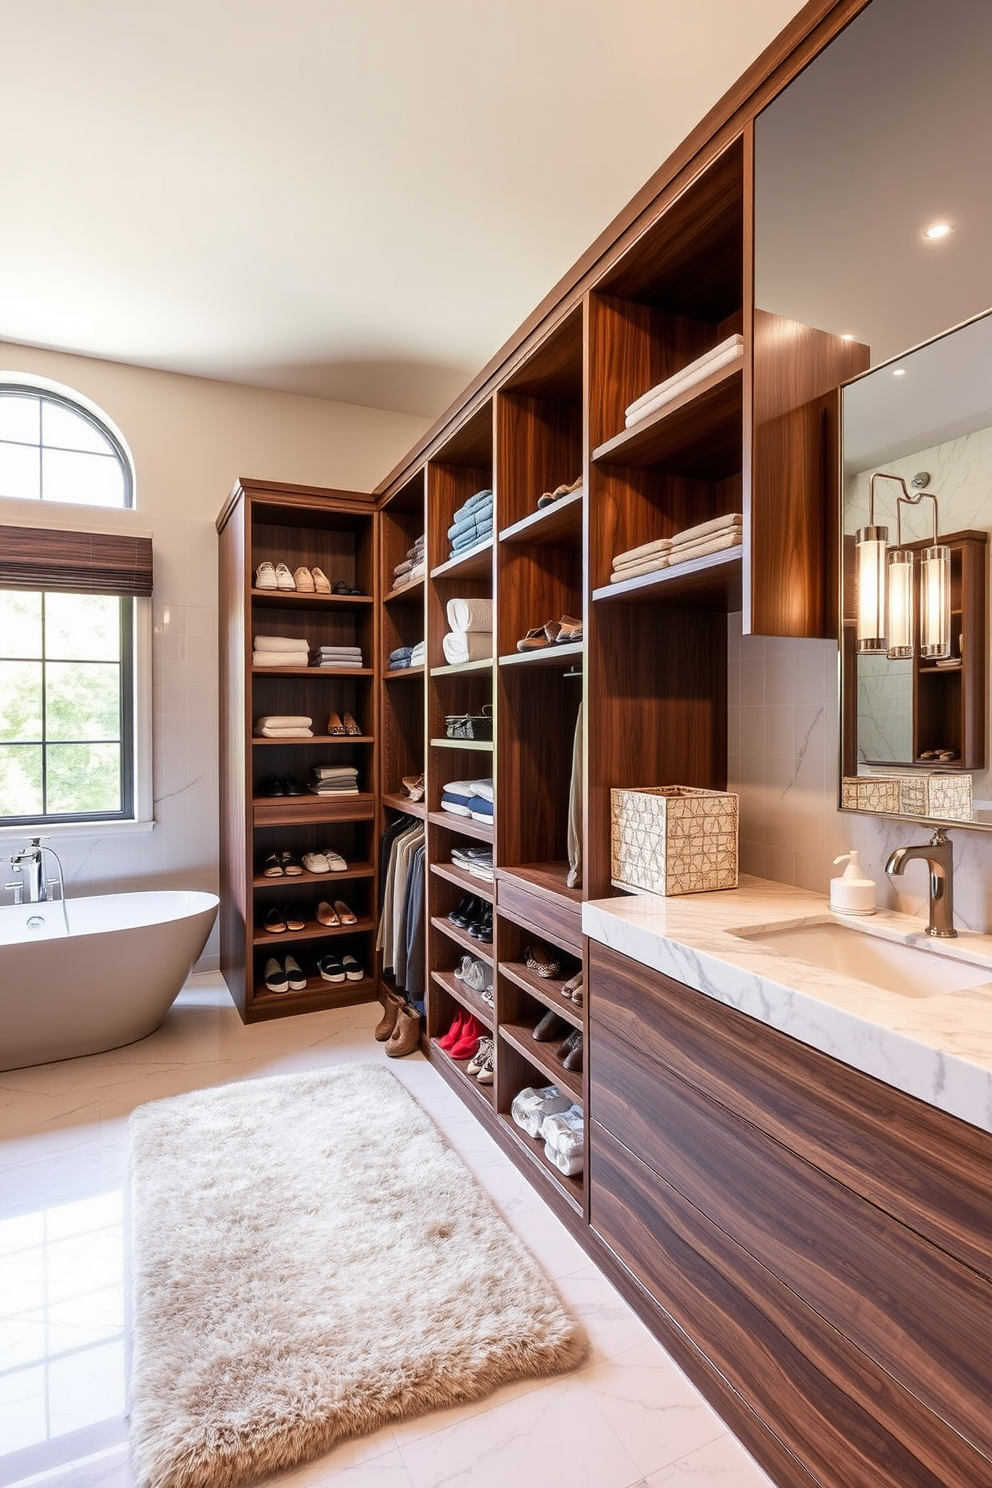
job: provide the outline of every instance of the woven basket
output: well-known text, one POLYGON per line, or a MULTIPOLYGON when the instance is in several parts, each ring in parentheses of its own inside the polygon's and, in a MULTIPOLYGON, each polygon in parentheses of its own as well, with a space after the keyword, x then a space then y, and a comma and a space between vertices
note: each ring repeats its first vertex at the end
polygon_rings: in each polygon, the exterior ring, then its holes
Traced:
POLYGON ((672 896, 738 887, 738 797, 734 794, 680 786, 611 790, 611 875, 614 886, 672 896))

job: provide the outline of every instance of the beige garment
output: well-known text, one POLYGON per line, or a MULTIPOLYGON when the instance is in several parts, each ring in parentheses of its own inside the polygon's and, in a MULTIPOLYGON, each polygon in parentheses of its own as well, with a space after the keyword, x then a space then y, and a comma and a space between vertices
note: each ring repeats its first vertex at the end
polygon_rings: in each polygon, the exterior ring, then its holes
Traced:
POLYGON ((742 513, 730 513, 704 522, 677 533, 673 539, 673 544, 677 547, 698 542, 733 528, 741 529, 743 521, 742 513))
POLYGON ((737 354, 743 354, 743 338, 739 333, 730 336, 660 383, 656 385, 631 403, 625 410, 627 416, 638 413, 662 392, 679 383, 724 355, 727 351, 733 351, 737 354))

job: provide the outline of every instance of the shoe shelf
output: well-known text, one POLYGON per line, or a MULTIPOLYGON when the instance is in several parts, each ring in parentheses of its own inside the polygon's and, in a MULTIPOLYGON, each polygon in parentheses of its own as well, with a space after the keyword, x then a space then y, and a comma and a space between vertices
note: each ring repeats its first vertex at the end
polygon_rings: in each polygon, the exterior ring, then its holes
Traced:
POLYGON ((250 592, 253 605, 269 608, 304 608, 321 609, 330 608, 351 609, 374 605, 374 597, 370 595, 344 595, 307 593, 298 591, 263 589, 252 588, 250 592))
POLYGON ((703 609, 729 613, 742 607, 742 548, 738 547, 692 560, 683 564, 594 589, 592 595, 593 602, 637 604, 655 602, 697 610, 703 609))
POLYGON ((494 1084, 483 1085, 466 1071, 471 1060, 458 1061, 454 1059, 438 1044, 436 1039, 431 1039, 430 1044, 430 1057, 456 1076, 458 1090, 468 1089, 475 1098, 481 1101, 489 1112, 493 1111, 495 1105, 494 1084))
POLYGON ((440 678, 478 672, 492 671, 493 660, 491 657, 458 664, 445 664, 430 668, 430 676, 440 678))
POLYGON ((629 468, 658 470, 692 479, 720 480, 742 466, 743 373, 741 360, 721 369, 670 402, 655 414, 626 429, 593 450, 592 459, 595 464, 612 464, 629 468))
POLYGON ((374 669, 366 667, 358 668, 353 667, 341 668, 317 667, 266 667, 252 666, 250 670, 252 675, 259 675, 293 677, 355 678, 359 677, 368 678, 374 676, 374 669))
POLYGON ((374 865, 369 862, 351 862, 346 870, 320 874, 311 872, 305 869, 301 874, 275 876, 255 875, 252 880, 252 886, 258 888, 269 888, 279 892, 299 885, 316 886, 331 888, 336 884, 345 881, 370 877, 374 875, 374 865))
POLYGON ((422 576, 408 584, 391 590, 384 596, 383 603, 387 605, 409 603, 415 603, 420 606, 423 602, 424 577, 422 576))
MULTIPOLYGON (((252 941, 255 946, 273 946, 273 954, 277 954, 279 947, 306 940, 314 940, 360 934, 375 929, 375 921, 366 916, 362 916, 353 924, 330 927, 317 923, 308 925, 301 931, 268 932, 262 927, 255 927, 252 941)), ((282 996, 287 994, 270 994, 282 996)))
POLYGON ((386 792, 382 795, 381 799, 384 806, 410 816, 423 819, 427 816, 426 803, 422 800, 416 802, 401 793, 386 792))
POLYGON ((477 1018, 486 1028, 491 1035, 494 1030, 495 1017, 493 1007, 482 1000, 478 993, 468 987, 451 972, 432 971, 431 976, 432 981, 477 1018))
POLYGON ((348 796, 341 802, 327 801, 309 792, 301 797, 254 797, 252 801, 255 826, 299 825, 370 820, 374 809, 374 797, 370 791, 348 796))
POLYGON ((500 543, 554 546, 577 544, 581 543, 583 487, 545 508, 540 509, 501 530, 499 534, 500 543))
POLYGON ((288 1012, 300 1013, 377 1000, 378 991, 375 979, 367 975, 360 981, 329 983, 318 975, 308 976, 306 989, 297 992, 269 993, 263 982, 256 983, 252 999, 253 1011, 256 1017, 267 1018, 285 1016, 288 1012))
POLYGON ((450 863, 434 861, 429 865, 432 873, 454 884, 467 894, 473 895, 492 905, 495 897, 495 886, 450 863))
POLYGON ((516 986, 577 1029, 584 1030, 585 1026, 581 1007, 577 1007, 562 995, 561 990, 568 978, 541 978, 530 970, 524 962, 499 961, 498 972, 516 986))
POLYGON ((581 662, 584 652, 583 642, 571 642, 559 645, 554 643, 542 648, 526 652, 512 652, 499 657, 500 667, 515 666, 526 666, 536 668, 569 668, 577 662, 581 662))
POLYGON ((254 736, 251 742, 254 747, 275 746, 287 746, 294 747, 320 745, 320 746, 371 745, 375 742, 374 737, 370 735, 314 735, 310 737, 298 738, 263 738, 254 736))
POLYGON ((539 1138, 532 1138, 515 1124, 510 1116, 500 1113, 497 1118, 500 1128, 510 1135, 517 1149, 547 1178, 551 1180, 564 1195, 575 1210, 582 1214, 584 1209, 584 1189, 583 1174, 567 1177, 544 1156, 543 1141, 539 1138))
POLYGON ((494 545, 491 538, 455 558, 450 558, 430 570, 431 580, 446 579, 469 579, 490 578, 492 570, 494 545))
POLYGON ((493 753, 493 741, 453 739, 447 737, 430 738, 429 744, 432 748, 455 749, 461 751, 475 751, 493 753))
POLYGON ((426 668, 422 665, 415 667, 410 667, 383 671, 383 680, 390 682, 419 678, 423 678, 426 668))
POLYGON ((552 1083, 569 1092, 577 1103, 582 1104, 582 1073, 567 1070, 554 1054, 554 1045, 558 1040, 546 1044, 536 1042, 531 1035, 538 1021, 536 1017, 532 1023, 509 1023, 501 1020, 499 1026, 499 1036, 519 1053, 552 1083))
POLYGON ((569 864, 565 861, 552 861, 501 867, 496 870, 498 880, 563 905, 573 911, 581 906, 583 899, 582 887, 569 887, 567 883, 569 864))
POLYGON ((464 951, 484 961, 490 966, 494 966, 492 942, 481 942, 473 938, 442 915, 431 916, 430 923, 432 927, 450 939, 464 951))
POLYGON ((456 816, 442 810, 428 812, 427 818, 432 825, 491 844, 493 840, 493 827, 475 822, 470 818, 456 816))

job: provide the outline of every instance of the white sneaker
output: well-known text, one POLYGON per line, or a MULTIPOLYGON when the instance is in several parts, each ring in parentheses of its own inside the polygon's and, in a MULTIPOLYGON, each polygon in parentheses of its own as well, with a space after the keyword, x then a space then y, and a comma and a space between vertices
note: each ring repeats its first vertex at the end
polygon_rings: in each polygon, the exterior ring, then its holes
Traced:
POLYGON ((266 561, 259 565, 255 574, 255 589, 274 589, 278 587, 275 567, 271 562, 266 561))
POLYGON ((479 1076, 484 1068, 487 1061, 492 1059, 493 1049, 493 1037, 484 1036, 479 1039, 478 1049, 467 1066, 466 1073, 471 1076, 479 1076))
POLYGON ((330 849, 325 849, 322 855, 326 860, 328 867, 326 871, 337 872, 347 872, 348 866, 345 858, 335 851, 330 849))
POLYGON ((326 874, 331 870, 327 857, 322 853, 318 852, 306 853, 302 858, 303 866, 308 872, 316 874, 326 874))
POLYGON ((296 584, 293 575, 285 563, 279 563, 275 569, 276 587, 281 590, 296 590, 296 584))
POLYGON ((314 578, 309 568, 302 566, 296 569, 294 575, 295 588, 300 592, 312 593, 315 592, 315 583, 314 578))

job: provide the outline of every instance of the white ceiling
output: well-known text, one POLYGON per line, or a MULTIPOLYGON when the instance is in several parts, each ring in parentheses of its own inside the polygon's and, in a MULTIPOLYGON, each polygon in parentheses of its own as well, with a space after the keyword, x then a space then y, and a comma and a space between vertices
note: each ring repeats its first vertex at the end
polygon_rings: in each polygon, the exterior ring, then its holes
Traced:
POLYGON ((433 416, 461 390, 709 108, 801 7, 799 0, 461 0, 48 0, 0 0, 0 221, 0 339, 433 416))

